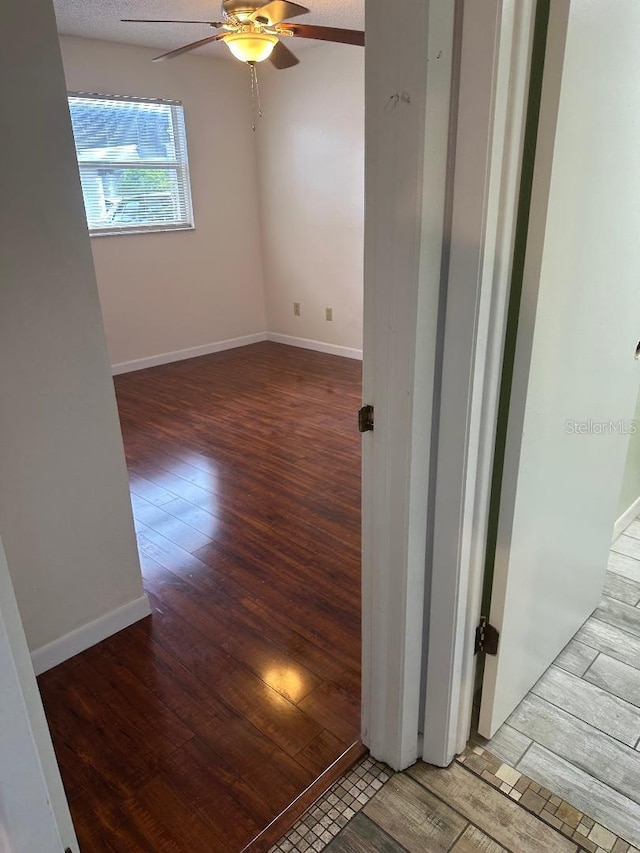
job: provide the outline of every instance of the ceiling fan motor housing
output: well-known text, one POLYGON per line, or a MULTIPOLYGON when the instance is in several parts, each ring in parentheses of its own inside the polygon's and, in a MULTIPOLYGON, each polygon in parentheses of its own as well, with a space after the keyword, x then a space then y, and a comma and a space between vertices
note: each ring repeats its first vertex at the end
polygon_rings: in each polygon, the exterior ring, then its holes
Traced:
POLYGON ((264 0, 223 0, 222 7, 222 13, 225 18, 235 18, 242 22, 247 19, 255 11, 265 5, 264 0))

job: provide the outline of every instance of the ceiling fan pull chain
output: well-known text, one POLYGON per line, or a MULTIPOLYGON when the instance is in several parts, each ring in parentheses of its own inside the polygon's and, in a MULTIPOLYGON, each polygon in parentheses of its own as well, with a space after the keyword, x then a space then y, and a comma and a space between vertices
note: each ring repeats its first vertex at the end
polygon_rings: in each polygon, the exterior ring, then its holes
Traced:
POLYGON ((254 119, 252 127, 253 131, 256 132, 256 127, 257 119, 262 118, 262 112, 259 88, 257 73, 255 63, 248 63, 250 68, 251 89, 254 119))

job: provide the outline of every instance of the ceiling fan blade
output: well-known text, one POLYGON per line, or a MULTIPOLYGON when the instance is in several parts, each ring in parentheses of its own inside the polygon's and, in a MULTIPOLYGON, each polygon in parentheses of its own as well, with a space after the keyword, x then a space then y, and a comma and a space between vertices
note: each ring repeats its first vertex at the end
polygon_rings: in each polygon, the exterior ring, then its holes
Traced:
POLYGON ((184 20, 168 20, 146 19, 121 19, 121 22, 159 23, 182 24, 198 24, 207 25, 215 28, 219 28, 223 25, 219 22, 184 20))
POLYGON ((365 35, 364 31, 300 24, 290 24, 286 23, 286 29, 292 32, 294 36, 304 38, 321 40, 340 43, 364 46, 365 42, 365 35))
POLYGON ((259 21, 274 25, 290 18, 305 14, 311 11, 307 8, 287 0, 273 0, 255 11, 250 17, 251 20, 259 21))
POLYGON ((278 69, 285 69, 299 64, 299 60, 285 44, 281 40, 275 46, 269 58, 273 65, 278 69))
POLYGON ((186 45, 154 58, 153 61, 156 62, 176 57, 182 54, 196 49, 212 42, 222 39, 226 33, 221 33, 186 45))

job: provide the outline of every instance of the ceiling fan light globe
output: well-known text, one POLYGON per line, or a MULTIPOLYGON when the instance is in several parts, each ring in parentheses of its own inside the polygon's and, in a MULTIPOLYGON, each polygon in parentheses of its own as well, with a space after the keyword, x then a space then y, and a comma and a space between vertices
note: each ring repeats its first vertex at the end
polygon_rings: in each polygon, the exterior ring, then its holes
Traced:
POLYGON ((278 37, 268 33, 234 33, 224 36, 223 40, 227 45, 234 56, 241 61, 246 62, 261 62, 267 59, 271 54, 275 46, 278 42, 278 37))

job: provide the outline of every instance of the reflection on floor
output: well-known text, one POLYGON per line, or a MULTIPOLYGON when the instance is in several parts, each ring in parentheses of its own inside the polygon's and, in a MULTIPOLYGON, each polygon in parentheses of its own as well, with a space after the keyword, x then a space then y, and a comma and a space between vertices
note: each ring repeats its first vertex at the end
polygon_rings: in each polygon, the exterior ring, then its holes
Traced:
POLYGON ((268 342, 116 377, 116 386, 145 586, 154 614, 44 674, 39 683, 82 851, 239 853, 359 737, 360 655, 360 438, 357 428, 361 365, 355 361, 268 342))
POLYGON ((613 832, 640 848, 640 520, 635 520, 615 542, 611 552, 602 603, 485 748, 586 813, 613 832))

